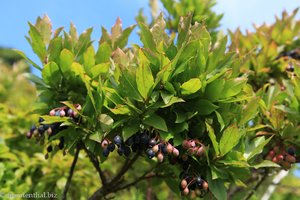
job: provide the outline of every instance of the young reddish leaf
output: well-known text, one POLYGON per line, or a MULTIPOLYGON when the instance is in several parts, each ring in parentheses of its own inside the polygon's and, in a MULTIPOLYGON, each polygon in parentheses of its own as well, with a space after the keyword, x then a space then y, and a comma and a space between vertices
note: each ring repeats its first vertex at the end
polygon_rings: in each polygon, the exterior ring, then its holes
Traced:
POLYGON ((35 25, 37 29, 41 35, 42 39, 43 37, 44 44, 48 45, 50 41, 52 32, 52 25, 50 19, 47 15, 46 16, 45 14, 43 18, 39 17, 37 18, 36 25, 35 25))

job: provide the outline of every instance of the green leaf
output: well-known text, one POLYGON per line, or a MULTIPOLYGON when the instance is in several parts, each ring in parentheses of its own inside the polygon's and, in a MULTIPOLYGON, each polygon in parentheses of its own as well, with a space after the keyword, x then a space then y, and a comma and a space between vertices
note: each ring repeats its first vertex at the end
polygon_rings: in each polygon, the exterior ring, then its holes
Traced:
POLYGON ((91 34, 93 30, 94 29, 90 28, 86 30, 80 35, 77 43, 74 47, 74 54, 76 58, 81 57, 83 53, 84 52, 85 52, 88 47, 92 44, 91 39, 91 34))
POLYGON ((233 79, 226 81, 224 89, 220 98, 226 98, 234 96, 240 93, 242 89, 245 85, 247 82, 247 78, 237 78, 233 79))
POLYGON ((70 68, 74 60, 74 56, 72 52, 67 49, 63 49, 60 54, 60 68, 63 74, 66 75, 67 75, 68 71, 70 71, 70 68))
POLYGON ((98 64, 91 68, 90 71, 91 75, 93 79, 97 77, 102 74, 106 74, 109 70, 110 66, 110 63, 100 63, 102 64, 98 64))
POLYGON ((73 62, 71 66, 71 69, 77 76, 78 74, 85 85, 89 99, 90 99, 92 104, 95 111, 98 112, 93 94, 93 89, 90 82, 91 78, 86 74, 84 69, 83 66, 78 63, 74 62, 73 62))
POLYGON ((154 113, 154 114, 151 115, 147 117, 143 120, 143 123, 147 125, 163 131, 167 132, 168 130, 165 120, 161 117, 154 113))
POLYGON ((59 69, 56 63, 54 62, 49 62, 49 63, 45 65, 42 71, 42 76, 43 80, 45 83, 56 87, 60 80, 61 76, 59 69))
POLYGON ((106 132, 107 131, 111 130, 111 129, 113 126, 114 121, 113 118, 106 114, 100 114, 98 118, 98 119, 100 122, 101 129, 106 132))
POLYGON ((140 63, 137 69, 136 74, 136 82, 138 90, 141 95, 144 99, 144 100, 148 99, 148 98, 150 95, 152 87, 154 84, 154 79, 152 75, 151 68, 150 70, 149 63, 145 60, 147 59, 140 50, 140 63))
POLYGON ((122 75, 120 78, 120 90, 117 92, 124 93, 129 97, 138 101, 142 101, 143 100, 142 97, 139 92, 137 88, 136 82, 136 78, 134 72, 129 70, 122 70, 122 75))
POLYGON ((192 20, 192 15, 191 13, 184 17, 180 17, 180 21, 178 27, 178 31, 177 44, 179 50, 183 45, 183 43, 187 41, 187 38, 189 34, 189 31, 192 20))
POLYGON ((137 25, 132 25, 134 26, 131 26, 125 29, 115 42, 114 47, 115 48, 121 48, 121 49, 125 47, 127 45, 128 41, 128 39, 131 33, 136 26, 137 25))
POLYGON ((218 161, 218 162, 223 164, 227 166, 230 166, 240 168, 245 168, 249 167, 249 165, 246 161, 240 160, 222 160, 218 161))
POLYGON ((104 43, 99 44, 99 48, 95 56, 95 62, 96 64, 105 63, 110 61, 110 57, 112 52, 112 50, 110 46, 107 42, 102 42, 104 43))
POLYGON ((24 77, 25 77, 31 81, 38 85, 40 85, 44 87, 48 87, 41 78, 31 73, 24 73, 24 77))
POLYGON ((216 139, 216 134, 215 136, 214 129, 207 123, 205 123, 207 128, 210 139, 212 141, 213 147, 217 155, 219 155, 219 145, 216 139))
POLYGON ((186 82, 181 85, 181 94, 184 95, 189 95, 194 93, 198 91, 199 89, 200 91, 201 86, 201 82, 199 78, 194 78, 190 79, 190 80, 186 82))
POLYGON ((44 43, 43 39, 36 27, 30 23, 28 23, 30 27, 29 34, 30 38, 27 38, 29 42, 30 43, 33 50, 38 56, 40 59, 42 63, 44 63, 47 53, 45 44, 44 43))
POLYGON ((115 108, 108 109, 110 110, 110 111, 116 115, 129 115, 131 112, 128 106, 119 104, 117 104, 115 108))
POLYGON ((225 80, 223 79, 218 79, 214 81, 206 86, 205 91, 205 97, 210 100, 214 102, 214 101, 218 100, 221 95, 222 94, 225 82, 225 80))
POLYGON ((266 141, 263 136, 262 138, 261 136, 261 138, 257 140, 258 141, 254 143, 255 146, 250 149, 246 149, 246 152, 250 152, 247 154, 245 154, 245 156, 247 159, 248 160, 252 159, 254 156, 261 153, 266 144, 270 143, 268 142, 274 137, 273 136, 269 137, 266 141))
POLYGON ((97 142, 100 143, 102 142, 102 134, 98 131, 95 132, 89 136, 89 139, 97 142))
POLYGON ((60 63, 59 58, 60 54, 62 50, 62 37, 60 36, 61 37, 57 37, 51 40, 49 45, 48 46, 47 53, 48 51, 48 62, 53 61, 57 63, 60 63))
POLYGON ((223 180, 219 179, 212 180, 211 173, 212 172, 207 172, 208 176, 207 176, 209 187, 210 190, 217 200, 226 200, 227 198, 227 190, 226 188, 223 180))
POLYGON ((44 124, 52 124, 58 122, 66 122, 70 121, 70 118, 68 117, 52 116, 47 115, 43 115, 40 117, 44 119, 45 120, 41 123, 44 124))
POLYGON ((160 106, 160 108, 163 108, 168 107, 176 103, 186 102, 181 98, 175 97, 171 97, 171 98, 168 102, 167 104, 160 106))
POLYGON ((95 53, 94 48, 93 46, 89 46, 86 51, 85 51, 83 55, 84 65, 87 72, 89 72, 89 71, 95 64, 95 53))
POLYGON ((225 125, 224 121, 220 113, 216 111, 215 111, 217 118, 218 121, 221 127, 220 131, 221 130, 222 131, 224 129, 225 125))
POLYGON ((256 97, 254 97, 247 105, 243 107, 243 109, 240 122, 239 121, 239 125, 243 125, 249 121, 249 120, 253 119, 258 111, 259 104, 260 98, 256 97))
POLYGON ((227 37, 226 36, 216 42, 214 45, 214 48, 212 52, 209 56, 208 62, 207 71, 211 71, 218 67, 218 62, 223 58, 226 48, 227 41, 227 37))
POLYGON ((225 155, 226 154, 234 148, 239 142, 241 138, 244 134, 244 131, 239 130, 237 126, 233 124, 225 129, 222 136, 220 140, 220 144, 219 145, 221 156, 225 155))
POLYGON ((141 30, 140 36, 141 40, 145 47, 146 48, 151 49, 149 50, 155 51, 156 49, 156 45, 152 34, 148 27, 148 26, 141 22, 138 23, 141 30))
POLYGON ((265 160, 260 163, 253 165, 251 166, 254 167, 256 169, 268 167, 276 167, 280 168, 281 166, 269 160, 265 160))
POLYGON ((139 131, 139 125, 141 124, 137 123, 131 123, 125 126, 124 127, 122 130, 122 135, 124 140, 125 140, 139 131))
POLYGON ((34 62, 25 55, 25 53, 19 50, 14 49, 14 53, 15 52, 22 57, 32 65, 32 66, 41 71, 42 69, 39 65, 34 62))
POLYGON ((192 102, 191 102, 189 107, 190 111, 196 111, 194 110, 198 111, 199 115, 208 115, 215 111, 218 107, 219 106, 214 105, 212 102, 205 99, 199 99, 199 100, 192 102))

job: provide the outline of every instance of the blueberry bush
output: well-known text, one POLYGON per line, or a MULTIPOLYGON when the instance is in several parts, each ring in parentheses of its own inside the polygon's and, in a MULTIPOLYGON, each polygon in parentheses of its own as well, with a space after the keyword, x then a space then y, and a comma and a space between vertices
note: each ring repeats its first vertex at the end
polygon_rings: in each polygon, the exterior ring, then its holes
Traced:
POLYGON ((146 194, 147 198, 176 199, 184 198, 229 199, 254 199, 255 192, 266 178, 283 170, 289 170, 299 159, 299 107, 300 97, 299 38, 300 24, 295 18, 297 10, 291 15, 285 13, 272 25, 262 25, 253 32, 244 34, 239 30, 230 33, 230 45, 226 36, 216 33, 222 15, 218 15, 210 10, 214 4, 209 1, 181 1, 173 4, 169 1, 161 1, 169 14, 165 20, 163 14, 159 14, 149 25, 139 15, 137 24, 123 29, 121 20, 117 19, 110 32, 103 27, 98 46, 94 45, 91 37, 92 27, 78 35, 73 23, 67 32, 60 28, 53 30, 49 17, 38 18, 35 24, 29 23, 29 32, 26 38, 43 65, 36 64, 23 53, 19 52, 31 65, 41 71, 41 78, 31 73, 26 76, 35 84, 38 91, 38 98, 33 110, 38 116, 25 135, 32 141, 36 141, 43 145, 45 158, 53 161, 58 156, 65 155, 73 158, 62 194, 62 200, 72 195, 68 190, 74 188, 73 176, 82 171, 79 165, 92 165, 94 169, 89 168, 94 183, 89 183, 93 191, 86 190, 91 200, 104 198, 120 197, 120 192, 134 187, 136 193, 146 194), (140 44, 127 45, 128 39, 135 27, 139 28, 140 44), (89 158, 90 163, 86 164, 80 156, 89 158))

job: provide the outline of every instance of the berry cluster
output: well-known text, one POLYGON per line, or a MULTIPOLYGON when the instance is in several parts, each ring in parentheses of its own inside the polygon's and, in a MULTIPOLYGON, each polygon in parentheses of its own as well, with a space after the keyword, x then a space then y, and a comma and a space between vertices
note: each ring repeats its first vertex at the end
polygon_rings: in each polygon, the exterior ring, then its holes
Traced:
POLYGON ((58 108, 52 109, 49 113, 50 116, 60 116, 62 117, 67 116, 73 118, 77 118, 78 116, 78 112, 76 111, 80 111, 82 109, 80 104, 74 104, 74 106, 76 109, 77 110, 72 110, 72 109, 67 107, 67 106, 60 107, 58 108))
POLYGON ((296 162, 295 153, 295 148, 291 146, 287 148, 285 146, 281 145, 276 145, 269 151, 266 157, 266 160, 270 160, 280 165, 286 170, 290 169, 292 164, 293 164, 296 162))
MULTIPOLYGON (((61 122, 56 122, 52 124, 44 124, 44 120, 41 116, 38 121, 38 124, 34 124, 27 133, 26 136, 29 139, 33 137, 35 137, 37 141, 41 144, 43 144, 47 135, 48 135, 48 139, 56 135, 61 131, 67 128, 66 126, 61 126, 61 122)), ((53 109, 49 112, 50 117, 51 116, 58 116, 62 117, 66 116, 70 117, 71 121, 78 122, 79 118, 78 117, 78 111, 81 110, 81 105, 75 103, 74 107, 78 110, 72 110, 72 109, 65 106, 53 109)), ((62 149, 64 148, 64 144, 65 142, 63 137, 59 137, 59 142, 57 146, 58 149, 62 149)), ((45 157, 47 158, 49 153, 53 151, 53 148, 50 144, 47 148, 47 152, 48 152, 45 157)))
POLYGON ((38 123, 38 125, 32 125, 30 129, 31 130, 27 132, 26 137, 29 139, 33 137, 33 136, 38 140, 42 142, 45 136, 45 131, 49 137, 55 135, 64 128, 59 126, 62 123, 44 124, 42 123, 45 121, 44 119, 40 117, 38 123))
POLYGON ((189 140, 184 140, 182 144, 183 149, 187 150, 187 153, 190 155, 195 155, 199 157, 203 157, 201 156, 205 155, 205 147, 199 140, 195 139, 187 139, 189 140))
POLYGON ((159 162, 163 162, 164 159, 167 155, 175 157, 179 156, 179 150, 173 146, 170 142, 167 142, 162 139, 157 135, 153 137, 151 137, 149 133, 145 132, 141 133, 137 133, 128 138, 126 141, 123 141, 122 137, 118 135, 116 135, 112 141, 106 138, 101 142, 103 156, 108 157, 109 153, 114 151, 116 146, 118 147, 117 151, 119 155, 125 155, 126 157, 130 155, 131 152, 135 152, 144 151, 148 158, 151 159, 156 156, 159 162))
POLYGON ((202 197, 207 193, 208 189, 208 184, 204 179, 203 177, 199 176, 195 176, 191 175, 186 172, 182 172, 180 175, 181 181, 179 187, 182 193, 182 195, 186 196, 190 194, 192 197, 196 197, 197 196, 202 197))

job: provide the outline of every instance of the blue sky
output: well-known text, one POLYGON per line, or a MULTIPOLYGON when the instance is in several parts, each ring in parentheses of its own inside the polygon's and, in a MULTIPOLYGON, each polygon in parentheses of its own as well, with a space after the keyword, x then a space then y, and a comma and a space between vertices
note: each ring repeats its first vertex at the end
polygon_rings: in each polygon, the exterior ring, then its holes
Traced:
MULTIPOLYGON (((109 29, 114 23, 118 15, 122 19, 124 28, 135 23, 134 18, 140 8, 144 8, 145 14, 150 15, 148 4, 148 0, 116 0, 106 1, 88 0, 84 1, 76 0, 42 0, 44 1, 30 0, 23 1, 17 0, 3 0, 0 4, 1 8, 0 17, 0 46, 16 48, 25 52, 29 57, 38 62, 37 58, 33 53, 29 45, 24 37, 28 31, 27 21, 34 23, 37 17, 46 14, 50 16, 54 28, 62 26, 68 28, 71 21, 75 24, 79 33, 90 27, 94 27, 93 38, 96 42, 99 38, 101 33, 99 29, 103 26, 109 29)), ((274 4, 274 0, 218 0, 218 5, 214 8, 217 13, 225 13, 222 23, 221 29, 225 31, 228 29, 235 29, 239 26, 243 30, 248 29, 252 30, 252 23, 260 24, 265 21, 268 23, 274 22, 274 15, 280 15, 284 9, 290 12, 300 4, 299 0, 277 1, 274 4)), ((139 38, 136 33, 130 38, 129 42, 137 42, 139 38)))

